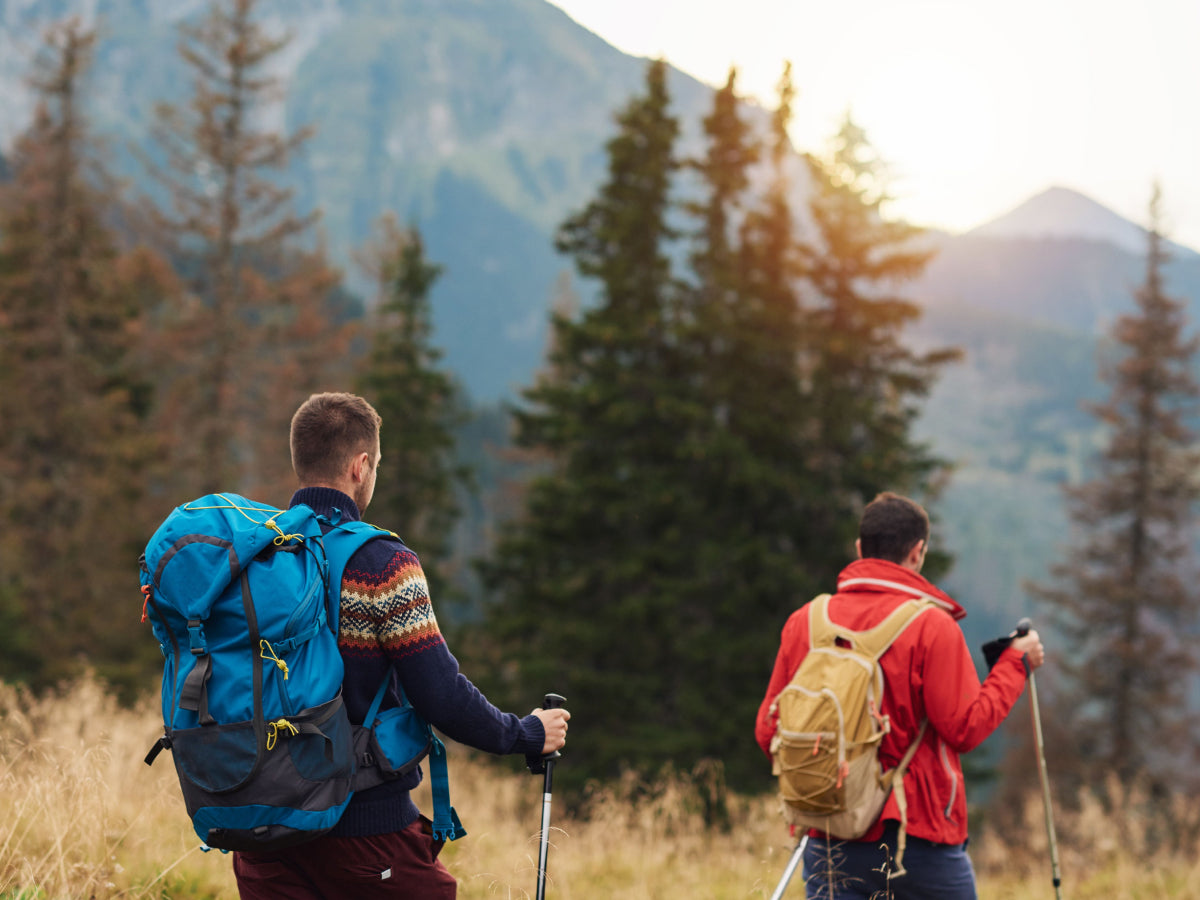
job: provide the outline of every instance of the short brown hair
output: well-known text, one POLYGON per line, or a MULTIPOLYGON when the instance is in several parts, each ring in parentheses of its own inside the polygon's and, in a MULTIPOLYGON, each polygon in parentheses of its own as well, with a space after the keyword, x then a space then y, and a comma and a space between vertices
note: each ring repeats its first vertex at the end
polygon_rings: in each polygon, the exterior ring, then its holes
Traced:
POLYGON ((930 530, 928 514, 920 505, 909 499, 890 492, 882 492, 864 508, 859 527, 860 552, 863 558, 877 558, 901 564, 917 543, 928 539, 930 530))
POLYGON ((298 409, 291 420, 290 445, 293 468, 302 485, 336 481, 343 476, 350 461, 357 454, 363 452, 373 455, 379 441, 380 416, 366 400, 351 393, 322 393, 311 395, 298 409))

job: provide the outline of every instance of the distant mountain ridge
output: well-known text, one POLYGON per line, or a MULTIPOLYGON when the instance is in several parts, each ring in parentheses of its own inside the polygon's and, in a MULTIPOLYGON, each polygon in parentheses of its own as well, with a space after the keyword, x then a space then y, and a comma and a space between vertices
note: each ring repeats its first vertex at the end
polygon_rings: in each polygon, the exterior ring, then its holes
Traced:
MULTIPOLYGON (((929 309, 969 308, 1017 318, 1027 322, 1072 329, 1088 335, 1103 332, 1119 314, 1132 308, 1134 291, 1144 280, 1148 237, 1147 230, 1078 192, 1050 187, 995 220, 963 234, 942 236, 935 257, 909 293, 929 309)), ((1182 245, 1168 243, 1169 257, 1165 270, 1167 292, 1189 299, 1200 314, 1200 254, 1182 245)))
MULTIPOLYGON (((1038 240, 1051 239, 1089 240, 1113 245, 1129 253, 1144 254, 1147 243, 1147 232, 1145 227, 1127 219, 1093 199, 1077 191, 1059 186, 1052 186, 1024 201, 1008 212, 980 226, 965 232, 963 236, 974 238, 1012 238, 1038 240)), ((1179 244, 1169 243, 1173 252, 1186 256, 1200 255, 1196 251, 1179 244)))

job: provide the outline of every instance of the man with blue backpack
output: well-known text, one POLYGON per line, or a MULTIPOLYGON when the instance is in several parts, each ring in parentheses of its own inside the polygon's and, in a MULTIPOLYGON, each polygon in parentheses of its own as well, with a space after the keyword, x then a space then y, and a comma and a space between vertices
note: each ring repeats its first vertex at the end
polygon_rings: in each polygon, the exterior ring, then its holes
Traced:
POLYGON ((564 746, 569 715, 565 709, 536 709, 524 718, 498 710, 462 675, 439 630, 418 557, 395 535, 360 521, 372 498, 380 455, 379 415, 364 398, 344 393, 313 394, 296 412, 291 427, 291 457, 300 486, 287 510, 276 510, 231 494, 210 495, 177 508, 150 540, 141 565, 147 617, 164 653, 163 703, 165 732, 146 761, 171 748, 193 826, 207 845, 234 851, 234 870, 242 900, 412 897, 455 898, 457 883, 437 857, 444 842, 465 834, 449 802, 444 749, 429 725, 458 741, 487 752, 539 758, 564 746), (409 793, 421 780, 421 760, 429 769, 434 800, 433 821, 420 814, 409 793))
MULTIPOLYGON (((369 709, 381 681, 394 672, 382 708, 400 706, 403 696, 424 719, 457 741, 497 754, 543 755, 564 745, 569 714, 565 709, 537 710, 523 718, 496 710, 461 672, 438 628, 418 557, 395 536, 386 533, 362 546, 347 562, 341 581, 341 605, 338 643, 345 665, 343 697, 351 721, 359 721, 369 709)), ((233 865, 242 898, 306 898, 411 896, 454 898, 456 882, 437 858, 442 841, 408 795, 422 777, 416 768, 410 774, 355 794, 337 825, 326 837, 275 853, 237 852, 233 865)), ((359 519, 372 499, 380 456, 379 415, 363 398, 349 394, 328 393, 311 396, 297 411, 291 425, 291 457, 300 485, 290 505, 305 504, 334 521, 359 519)))

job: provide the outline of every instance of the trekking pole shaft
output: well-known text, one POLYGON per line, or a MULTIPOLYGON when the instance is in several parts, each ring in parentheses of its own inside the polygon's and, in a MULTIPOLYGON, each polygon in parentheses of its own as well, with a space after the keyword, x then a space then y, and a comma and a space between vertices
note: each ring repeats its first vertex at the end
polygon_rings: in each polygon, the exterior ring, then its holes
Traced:
POLYGON ((792 855, 780 881, 771 897, 771 900, 782 900, 795 871, 802 861, 804 852, 808 842, 808 836, 806 832, 801 839, 792 855))
POLYGON ((554 764, 554 759, 546 760, 545 767, 544 787, 541 824, 536 896, 537 900, 544 900, 549 843, 548 839, 551 816, 552 775, 554 764))
POLYGON ((1055 890, 1056 900, 1062 900, 1060 871, 1056 835, 1053 820, 1050 787, 1045 757, 1043 736, 1035 677, 1031 670, 1029 677, 1031 707, 1043 798, 1046 826, 1051 858, 1053 882, 1055 890))
MULTIPOLYGON (((1051 797, 1048 773, 1045 758, 1044 743, 1036 683, 1033 670, 1026 659, 1024 663, 1026 669, 1030 690, 1031 711, 1043 798, 1044 811, 1051 859, 1053 883, 1057 900, 1062 900, 1061 887, 1061 875, 1059 865, 1056 836, 1053 822, 1051 797)), ((1023 618, 1016 624, 1016 636, 1024 636, 1032 630, 1032 621, 1028 618, 1023 618)))
MULTIPOLYGON (((547 873, 552 787, 552 777, 555 761, 562 756, 557 750, 543 757, 544 771, 544 785, 536 895, 536 900, 544 900, 547 873)), ((565 704, 565 698, 557 694, 549 693, 544 696, 543 709, 559 708, 565 704)))

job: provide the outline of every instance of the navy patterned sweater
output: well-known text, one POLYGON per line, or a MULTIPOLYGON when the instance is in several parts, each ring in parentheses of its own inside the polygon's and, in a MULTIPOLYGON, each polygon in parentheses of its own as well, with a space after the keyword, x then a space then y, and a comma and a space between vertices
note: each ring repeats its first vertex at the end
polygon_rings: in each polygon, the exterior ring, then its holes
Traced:
MULTIPOLYGON (((338 643, 345 667, 343 697, 351 722, 361 723, 390 664, 395 667, 399 684, 415 709, 438 730, 456 741, 494 754, 540 754, 545 740, 541 721, 531 714, 522 718, 499 710, 461 673, 439 630, 423 572, 416 554, 397 539, 385 537, 369 541, 349 559, 342 580, 338 643)), ((419 813, 409 794, 423 777, 419 768, 410 775, 354 795, 332 836, 355 837, 399 831, 418 819, 419 813)), ((312 487, 296 491, 290 505, 307 504, 317 513, 346 521, 362 518, 353 498, 331 488, 312 487)), ((383 709, 400 704, 394 684, 384 699, 383 709)))

